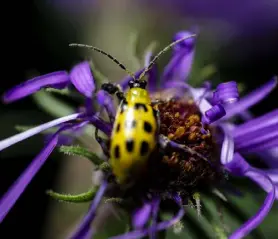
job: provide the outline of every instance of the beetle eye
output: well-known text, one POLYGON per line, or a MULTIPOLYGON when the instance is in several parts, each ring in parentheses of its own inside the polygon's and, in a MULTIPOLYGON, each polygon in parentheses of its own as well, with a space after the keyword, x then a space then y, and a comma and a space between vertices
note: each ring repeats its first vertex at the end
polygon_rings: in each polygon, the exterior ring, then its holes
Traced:
POLYGON ((144 89, 146 88, 147 82, 144 80, 143 79, 140 83, 140 87, 144 89))
POLYGON ((128 82, 129 87, 132 88, 134 87, 134 82, 135 81, 131 80, 128 82))

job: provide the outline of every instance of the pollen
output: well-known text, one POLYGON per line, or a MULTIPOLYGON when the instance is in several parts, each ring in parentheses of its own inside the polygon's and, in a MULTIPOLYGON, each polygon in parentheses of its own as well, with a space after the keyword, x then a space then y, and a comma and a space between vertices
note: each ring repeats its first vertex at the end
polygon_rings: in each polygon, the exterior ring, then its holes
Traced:
POLYGON ((157 102, 154 106, 160 113, 160 120, 161 124, 160 129, 160 134, 167 136, 168 139, 180 144, 183 144, 190 148, 209 160, 207 161, 195 155, 191 155, 183 152, 176 152, 170 149, 166 152, 163 153, 161 164, 157 158, 157 162, 152 167, 156 167, 152 172, 156 171, 156 176, 159 177, 160 187, 165 183, 164 187, 168 188, 168 190, 174 190, 180 193, 180 195, 191 195, 202 187, 219 180, 222 176, 214 165, 221 165, 215 160, 219 158, 214 156, 217 154, 215 144, 212 135, 210 134, 211 130, 207 125, 205 129, 208 133, 203 135, 202 131, 201 114, 196 104, 192 100, 180 99, 173 99, 163 102, 157 102))
POLYGON ((165 136, 176 143, 184 145, 198 154, 194 154, 178 151, 170 147, 163 149, 159 147, 153 152, 146 167, 145 174, 140 177, 133 188, 125 195, 142 193, 151 192, 159 195, 163 198, 172 192, 178 193, 186 205, 189 199, 195 192, 202 191, 202 188, 207 188, 212 184, 220 182, 223 177, 220 169, 219 154, 216 145, 212 136, 210 126, 205 126, 206 135, 203 132, 203 126, 201 122, 201 114, 197 105, 193 102, 189 102, 188 99, 170 99, 172 100, 159 101, 153 104, 153 108, 159 111, 160 123, 159 134, 165 136))

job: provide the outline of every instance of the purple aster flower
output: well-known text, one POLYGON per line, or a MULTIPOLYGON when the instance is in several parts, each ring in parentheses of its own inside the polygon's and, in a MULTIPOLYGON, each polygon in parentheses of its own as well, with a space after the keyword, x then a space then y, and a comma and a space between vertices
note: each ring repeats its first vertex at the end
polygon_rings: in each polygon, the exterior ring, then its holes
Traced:
MULTIPOLYGON (((114 239, 140 238, 149 235, 151 239, 156 237, 158 233, 162 232, 185 220, 186 206, 194 205, 200 213, 200 201, 199 192, 206 192, 214 189, 225 190, 225 186, 229 184, 225 172, 234 177, 245 177, 253 181, 267 193, 266 199, 257 213, 245 222, 228 237, 234 239, 243 238, 258 226, 268 214, 277 196, 278 178, 277 165, 264 169, 254 167, 243 158, 251 153, 260 156, 267 152, 272 155, 272 159, 278 160, 277 155, 272 150, 277 149, 278 115, 277 109, 256 119, 249 114, 249 108, 267 96, 277 85, 277 78, 273 79, 258 89, 243 97, 239 97, 236 81, 219 84, 214 91, 209 84, 199 88, 194 88, 186 83, 193 60, 193 53, 195 49, 195 41, 187 39, 176 45, 169 63, 166 67, 159 85, 158 80, 157 70, 149 72, 149 90, 151 94, 153 108, 159 111, 160 128, 159 133, 162 138, 167 140, 166 150, 161 146, 157 147, 148 161, 147 167, 142 170, 138 177, 134 174, 132 188, 127 185, 119 185, 111 169, 109 162, 105 160, 97 167, 103 171, 105 177, 97 192, 86 198, 92 200, 88 211, 79 225, 69 238, 91 238, 96 233, 91 224, 97 214, 97 207, 103 198, 116 202, 119 206, 130 214, 131 230, 125 234, 112 237, 114 239), (243 118, 244 124, 235 124, 232 120, 237 117, 243 118), (164 212, 170 213, 170 218, 165 221, 164 212)), ((0 202, 1 221, 13 205, 21 193, 49 155, 56 145, 60 132, 66 130, 73 130, 81 124, 92 124, 109 136, 113 125, 115 111, 113 98, 101 89, 94 98, 91 92, 95 89, 91 75, 86 70, 88 65, 79 64, 80 68, 76 66, 69 75, 69 80, 61 82, 71 83, 88 99, 95 99, 108 113, 111 122, 107 123, 99 117, 99 112, 95 113, 87 107, 85 113, 78 113, 58 119, 0 142, 0 150, 51 127, 59 125, 60 128, 43 150, 0 202)), ((127 77, 118 84, 125 90, 132 77, 127 77)), ((36 87, 28 90, 28 94, 22 94, 21 98, 47 85, 38 85, 36 80, 36 87)), ((56 194, 57 199, 68 201, 78 199, 56 194)), ((175 39, 191 33, 183 31, 175 35, 175 39)), ((106 154, 108 145, 97 139, 106 154)), ((51 86, 57 86, 58 81, 49 81, 51 86)), ((141 74, 143 69, 139 69, 135 74, 137 78, 141 74)), ((152 52, 146 58, 149 63, 152 52)), ((23 89, 29 88, 22 84, 23 89)), ((85 199, 82 194, 81 200, 85 199)))
MULTIPOLYGON (((31 163, 18 179, 11 187, 9 191, 4 195, 0 202, 0 222, 1 222, 24 190, 28 185, 32 179, 42 166, 57 144, 62 132, 67 131, 74 132, 78 131, 88 124, 92 124, 108 135, 110 134, 111 127, 101 119, 95 115, 92 115, 92 111, 88 106, 85 112, 76 113, 56 119, 47 123, 38 126, 16 135, 0 141, 0 151, 30 137, 42 132, 53 127, 58 127, 58 129, 50 138, 41 152, 31 163)), ((38 91, 43 88, 52 88, 61 89, 67 87, 72 83, 81 94, 84 95, 87 101, 92 99, 95 88, 93 77, 88 62, 82 62, 74 67, 69 74, 65 71, 56 72, 34 78, 13 88, 3 95, 3 100, 5 103, 9 103, 27 96, 38 91)))

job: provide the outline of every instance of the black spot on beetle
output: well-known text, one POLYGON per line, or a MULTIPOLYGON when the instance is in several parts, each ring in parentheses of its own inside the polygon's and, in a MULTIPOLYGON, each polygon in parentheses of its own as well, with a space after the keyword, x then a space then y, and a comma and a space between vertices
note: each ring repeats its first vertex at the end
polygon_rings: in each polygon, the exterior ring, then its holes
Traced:
POLYGON ((148 142, 144 141, 142 141, 140 149, 140 154, 141 156, 145 156, 148 152, 149 150, 149 146, 148 142))
POLYGON ((127 129, 131 129, 136 127, 136 121, 134 120, 126 120, 125 123, 125 128, 127 129))
POLYGON ((116 132, 119 132, 120 130, 120 123, 118 123, 116 127, 116 132))
POLYGON ((144 122, 144 131, 148 133, 151 133, 152 131, 152 126, 149 122, 145 121, 144 122))
POLYGON ((120 149, 119 145, 116 145, 114 149, 114 155, 116 159, 119 159, 120 157, 120 149))
POLYGON ((135 110, 142 109, 146 112, 148 112, 147 106, 144 104, 140 103, 136 103, 134 106, 134 108, 135 110))
POLYGON ((127 151, 131 153, 133 151, 134 147, 134 140, 132 139, 128 139, 126 142, 126 147, 127 151))

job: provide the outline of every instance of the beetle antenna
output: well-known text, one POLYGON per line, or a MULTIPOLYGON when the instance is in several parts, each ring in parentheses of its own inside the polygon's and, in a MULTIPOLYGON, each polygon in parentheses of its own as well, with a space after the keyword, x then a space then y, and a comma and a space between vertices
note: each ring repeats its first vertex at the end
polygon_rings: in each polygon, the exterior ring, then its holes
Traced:
POLYGON ((198 36, 196 34, 192 34, 192 35, 187 36, 173 42, 160 51, 153 59, 150 63, 140 75, 138 79, 140 80, 138 81, 142 80, 142 79, 146 74, 152 67, 155 63, 160 57, 162 55, 169 50, 174 46, 179 43, 185 40, 190 38, 198 36))
POLYGON ((94 46, 83 44, 76 43, 72 43, 68 45, 71 47, 80 47, 90 49, 98 52, 108 57, 109 58, 114 62, 121 68, 129 75, 135 80, 136 80, 134 73, 133 73, 129 70, 120 62, 114 57, 108 53, 107 53, 101 49, 94 46))

